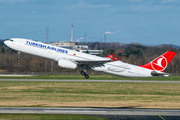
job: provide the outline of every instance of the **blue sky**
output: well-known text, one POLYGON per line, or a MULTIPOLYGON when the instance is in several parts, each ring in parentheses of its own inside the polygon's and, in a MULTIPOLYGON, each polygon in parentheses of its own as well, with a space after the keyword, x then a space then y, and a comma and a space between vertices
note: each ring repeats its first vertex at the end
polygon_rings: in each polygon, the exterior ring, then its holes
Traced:
POLYGON ((73 23, 74 29, 74 40, 85 41, 84 37, 86 32, 86 42, 92 42, 104 40, 104 33, 110 31, 106 35, 106 41, 109 42, 132 43, 151 44, 155 45, 158 44, 171 44, 180 45, 180 0, 0 0, 0 39, 12 38, 15 37, 32 39, 42 41, 46 41, 46 27, 49 26, 49 41, 60 41, 64 40, 69 41, 71 38, 71 26, 73 23))

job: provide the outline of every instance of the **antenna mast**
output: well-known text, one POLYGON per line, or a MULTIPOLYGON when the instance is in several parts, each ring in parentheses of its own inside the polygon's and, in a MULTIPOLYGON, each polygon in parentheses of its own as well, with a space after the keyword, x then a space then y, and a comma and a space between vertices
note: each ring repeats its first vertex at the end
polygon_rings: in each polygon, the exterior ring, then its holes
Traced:
POLYGON ((104 35, 104 43, 106 43, 106 32, 104 35))
POLYGON ((71 34, 71 38, 70 42, 74 42, 73 37, 73 25, 72 23, 71 34))

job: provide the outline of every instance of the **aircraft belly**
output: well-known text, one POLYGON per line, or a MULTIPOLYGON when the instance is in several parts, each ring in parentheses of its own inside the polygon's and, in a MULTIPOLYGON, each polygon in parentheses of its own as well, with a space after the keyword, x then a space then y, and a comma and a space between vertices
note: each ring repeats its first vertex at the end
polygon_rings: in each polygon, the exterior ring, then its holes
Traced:
POLYGON ((131 69, 128 69, 117 67, 108 66, 106 70, 103 72, 110 74, 119 76, 128 77, 134 77, 138 78, 139 77, 152 77, 152 74, 151 76, 150 71, 142 69, 144 70, 142 70, 138 67, 131 67, 131 69))

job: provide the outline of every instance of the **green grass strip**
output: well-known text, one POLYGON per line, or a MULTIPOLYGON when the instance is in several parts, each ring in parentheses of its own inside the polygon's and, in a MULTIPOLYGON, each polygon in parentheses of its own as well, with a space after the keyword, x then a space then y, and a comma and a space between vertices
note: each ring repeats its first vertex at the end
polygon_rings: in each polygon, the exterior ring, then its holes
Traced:
POLYGON ((104 118, 92 116, 76 115, 61 115, 57 114, 59 115, 55 114, 0 114, 0 119, 3 120, 109 120, 106 118, 104 118))

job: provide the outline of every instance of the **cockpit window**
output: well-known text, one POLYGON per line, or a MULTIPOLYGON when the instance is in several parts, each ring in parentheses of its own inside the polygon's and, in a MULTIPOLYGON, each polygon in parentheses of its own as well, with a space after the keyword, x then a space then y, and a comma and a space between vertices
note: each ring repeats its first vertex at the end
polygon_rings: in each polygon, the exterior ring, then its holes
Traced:
POLYGON ((13 40, 9 40, 12 41, 13 43, 13 40))

